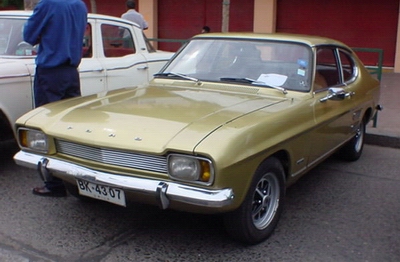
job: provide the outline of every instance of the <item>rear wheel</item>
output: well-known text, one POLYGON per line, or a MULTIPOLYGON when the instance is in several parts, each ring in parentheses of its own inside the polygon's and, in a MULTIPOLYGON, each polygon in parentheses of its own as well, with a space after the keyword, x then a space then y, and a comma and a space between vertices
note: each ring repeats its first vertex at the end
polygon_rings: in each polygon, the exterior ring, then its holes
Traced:
POLYGON ((285 191, 284 180, 284 171, 282 165, 278 159, 271 157, 264 162, 258 169, 254 177, 251 185, 244 201, 238 209, 225 215, 224 221, 226 229, 231 236, 237 240, 251 244, 259 243, 269 237, 273 232, 279 220, 283 205, 283 200, 285 191))
POLYGON ((352 139, 343 146, 339 152, 339 156, 343 159, 349 161, 355 161, 359 159, 362 153, 364 144, 365 136, 366 125, 366 121, 364 118, 363 121, 361 121, 356 133, 352 139))

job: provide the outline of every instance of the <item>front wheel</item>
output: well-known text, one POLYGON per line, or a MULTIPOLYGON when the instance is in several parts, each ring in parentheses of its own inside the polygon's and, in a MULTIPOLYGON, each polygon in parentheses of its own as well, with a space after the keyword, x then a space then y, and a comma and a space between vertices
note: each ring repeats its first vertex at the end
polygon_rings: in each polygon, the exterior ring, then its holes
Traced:
POLYGON ((264 162, 257 170, 244 201, 238 209, 225 215, 224 220, 226 230, 232 237, 240 241, 252 244, 258 243, 268 238, 273 232, 279 220, 282 211, 285 192, 284 177, 284 171, 281 163, 278 159, 271 157, 264 162))

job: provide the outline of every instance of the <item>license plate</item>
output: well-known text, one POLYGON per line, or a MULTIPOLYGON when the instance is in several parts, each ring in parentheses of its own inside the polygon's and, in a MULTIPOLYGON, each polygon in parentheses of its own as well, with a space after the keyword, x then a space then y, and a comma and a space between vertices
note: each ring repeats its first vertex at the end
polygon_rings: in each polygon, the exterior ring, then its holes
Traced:
POLYGON ((109 202, 115 204, 123 206, 126 206, 125 195, 123 190, 118 188, 111 187, 103 185, 97 184, 83 180, 78 179, 76 180, 79 191, 81 195, 101 200, 109 202))

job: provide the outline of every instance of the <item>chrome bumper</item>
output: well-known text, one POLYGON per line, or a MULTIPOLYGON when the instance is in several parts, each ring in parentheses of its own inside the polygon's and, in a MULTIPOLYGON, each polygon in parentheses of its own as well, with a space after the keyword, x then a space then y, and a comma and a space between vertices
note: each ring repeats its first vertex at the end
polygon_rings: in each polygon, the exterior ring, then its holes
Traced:
POLYGON ((98 171, 86 168, 67 162, 23 151, 19 151, 14 157, 15 162, 19 165, 30 168, 37 169, 42 178, 51 177, 51 173, 56 173, 64 176, 68 176, 89 181, 123 189, 129 191, 138 193, 151 194, 155 197, 159 205, 163 209, 169 208, 170 202, 179 202, 201 207, 219 208, 227 206, 231 203, 234 197, 233 190, 228 188, 219 190, 211 190, 178 184, 174 182, 168 182, 156 180, 126 176, 98 171))

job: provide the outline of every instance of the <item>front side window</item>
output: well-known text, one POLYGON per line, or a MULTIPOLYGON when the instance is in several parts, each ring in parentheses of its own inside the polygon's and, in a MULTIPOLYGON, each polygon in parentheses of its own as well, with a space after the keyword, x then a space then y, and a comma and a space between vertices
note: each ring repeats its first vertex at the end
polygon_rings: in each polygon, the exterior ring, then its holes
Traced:
POLYGON ((23 40, 23 33, 24 25, 27 19, 18 19, 2 18, 0 21, 0 55, 9 56, 29 56, 36 55, 37 51, 37 46, 33 47, 29 44, 23 40))
MULTIPOLYGON (((24 24, 26 23, 26 19, 13 19, 5 18, 0 20, 0 55, 9 56, 35 56, 37 53, 39 44, 33 46, 23 40, 23 36, 24 24)), ((87 24, 84 36, 82 50, 82 57, 92 57, 92 34, 91 25, 87 24)))
POLYGON ((101 27, 103 45, 104 57, 120 57, 132 54, 134 54, 136 51, 133 39, 131 32, 128 28, 112 25, 107 24, 103 24, 101 27))
POLYGON ((340 79, 339 68, 336 57, 336 49, 326 47, 328 48, 320 48, 317 50, 316 65, 316 70, 314 82, 314 90, 322 89, 328 87, 337 85, 341 83, 340 79))
POLYGON ((92 42, 92 36, 91 31, 92 33, 91 24, 88 23, 85 30, 83 42, 82 57, 84 58, 88 58, 92 57, 93 53, 92 42))

